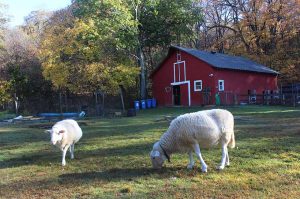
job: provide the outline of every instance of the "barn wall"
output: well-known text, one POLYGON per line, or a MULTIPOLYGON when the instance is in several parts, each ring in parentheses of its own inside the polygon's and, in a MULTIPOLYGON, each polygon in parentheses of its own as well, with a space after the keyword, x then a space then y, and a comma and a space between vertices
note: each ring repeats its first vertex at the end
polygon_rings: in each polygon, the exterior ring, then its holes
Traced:
POLYGON ((204 104, 203 98, 204 93, 203 92, 204 88, 210 88, 211 91, 214 92, 214 78, 209 76, 209 75, 214 73, 214 70, 211 66, 204 62, 184 52, 182 52, 182 56, 186 61, 186 65, 187 69, 186 70, 187 76, 187 80, 190 80, 191 90, 191 104, 194 105, 200 105, 204 104), (202 91, 194 91, 194 81, 197 80, 202 80, 202 91))
POLYGON ((229 92, 233 92, 242 95, 246 95, 248 94, 248 90, 256 90, 256 94, 263 94, 264 89, 265 90, 276 90, 278 89, 277 84, 277 78, 275 75, 271 75, 259 73, 251 72, 247 72, 228 70, 216 70, 215 78, 216 80, 215 85, 218 86, 218 80, 223 80, 225 81, 224 86, 225 84, 225 91, 229 92))
MULTIPOLYGON (((218 91, 218 80, 224 80, 225 90, 224 92, 219 92, 224 99, 224 93, 233 93, 239 95, 247 95, 249 90, 256 90, 256 94, 261 94, 265 90, 277 90, 277 77, 273 75, 251 72, 231 70, 217 69, 202 61, 184 52, 181 52, 181 60, 186 62, 186 80, 190 81, 191 105, 201 105, 205 104, 204 98, 208 96, 203 93, 205 88, 210 88, 210 104, 215 104, 215 95, 218 91), (202 91, 194 91, 194 80, 202 80, 202 91)), ((176 51, 173 51, 169 56, 162 64, 159 69, 152 77, 153 83, 153 95, 157 100, 158 106, 168 106, 173 105, 173 93, 171 83, 173 83, 174 76, 173 65, 176 61, 176 51)), ((188 106, 188 84, 183 84, 180 86, 181 92, 181 105, 188 106)), ((227 97, 230 103, 233 103, 233 94, 227 97)), ((180 79, 183 80, 183 69, 180 72, 180 79)))
POLYGON ((156 98, 158 107, 159 106, 168 106, 173 105, 172 96, 172 86, 170 85, 173 80, 173 64, 176 59, 176 54, 171 54, 170 57, 163 62, 159 70, 153 75, 152 80, 152 88, 153 96, 156 98))
MULTIPOLYGON (((214 83, 213 77, 209 77, 209 73, 210 74, 214 72, 213 68, 204 62, 184 52, 181 52, 181 60, 186 62, 186 80, 190 80, 191 104, 194 105, 203 105, 203 92, 199 91, 194 91, 194 80, 202 80, 203 88, 209 87, 213 91, 214 83)), ((158 105, 163 106, 173 105, 172 94, 172 89, 171 83, 173 83, 174 76, 174 72, 173 65, 176 61, 176 51, 174 51, 167 60, 164 61, 159 69, 152 78, 153 82, 153 86, 152 87, 154 96, 157 100, 158 105)), ((181 90, 181 105, 188 106, 188 84, 183 84, 180 86, 181 90)), ((180 75, 181 80, 183 80, 183 75, 185 71, 181 70, 180 75)))

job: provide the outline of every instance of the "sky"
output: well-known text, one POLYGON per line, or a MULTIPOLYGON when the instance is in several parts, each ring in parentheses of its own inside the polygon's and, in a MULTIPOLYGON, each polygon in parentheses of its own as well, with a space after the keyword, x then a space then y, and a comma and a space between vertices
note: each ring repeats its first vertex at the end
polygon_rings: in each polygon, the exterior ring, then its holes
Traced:
POLYGON ((22 25, 24 21, 24 17, 28 15, 32 11, 41 10, 52 11, 60 9, 65 7, 71 4, 71 0, 0 0, 1 3, 5 4, 9 7, 5 10, 6 14, 10 16, 10 26, 14 27, 12 26, 22 25))

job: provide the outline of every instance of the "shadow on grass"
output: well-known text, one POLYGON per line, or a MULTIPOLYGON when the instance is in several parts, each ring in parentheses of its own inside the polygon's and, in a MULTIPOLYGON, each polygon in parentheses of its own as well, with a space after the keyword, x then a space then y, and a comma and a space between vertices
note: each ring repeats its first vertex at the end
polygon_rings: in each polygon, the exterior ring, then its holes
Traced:
POLYGON ((152 149, 153 143, 151 142, 147 143, 145 143, 130 145, 123 146, 121 147, 117 147, 105 149, 100 149, 88 151, 81 151, 77 156, 88 158, 93 156, 102 157, 122 156, 139 155, 143 155, 147 154, 148 155, 152 149))
MULTIPOLYGON (((120 147, 116 147, 107 149, 100 149, 88 151, 80 151, 79 145, 75 146, 75 161, 81 161, 84 159, 97 158, 110 157, 114 157, 112 156, 118 157, 134 155, 139 155, 143 156, 149 153, 152 148, 153 143, 140 143, 142 144, 129 145, 120 147), (78 146, 79 150, 77 152, 76 149, 78 146)), ((54 162, 60 164, 62 156, 60 150, 53 147, 53 150, 45 150, 40 152, 28 153, 19 157, 9 159, 0 161, 0 169, 7 168, 18 167, 26 165, 38 165, 45 164, 47 165, 54 162)), ((66 159, 67 162, 70 161, 69 156, 69 152, 67 152, 66 159)))
POLYGON ((0 169, 8 168, 19 167, 27 165, 36 165, 47 164, 49 165, 50 163, 55 161, 60 162, 61 160, 61 153, 53 152, 43 152, 39 153, 34 153, 23 155, 19 157, 8 159, 9 160, 0 161, 0 169))
MULTIPOLYGON (((158 128, 162 125, 166 126, 163 122, 159 122, 143 124, 126 124, 119 126, 113 122, 104 127, 100 125, 90 126, 84 127, 83 132, 83 136, 81 141, 86 140, 84 141, 90 140, 94 138, 103 138, 117 136, 138 135, 143 134, 146 129, 148 131, 152 129, 158 128)), ((39 128, 32 130, 32 128, 25 128, 25 127, 21 129, 17 129, 13 131, 5 131, 0 133, 0 147, 8 147, 12 145, 20 145, 21 148, 23 144, 36 142, 45 141, 50 142, 50 135, 45 133, 44 134, 44 129, 39 129, 39 128)))
MULTIPOLYGON (((160 170, 155 170, 151 168, 120 168, 118 169, 111 169, 103 171, 93 171, 78 173, 72 173, 62 174, 57 177, 53 176, 50 178, 39 180, 33 178, 24 180, 23 179, 13 182, 6 184, 0 184, 0 191, 2 197, 7 198, 20 198, 21 195, 25 198, 39 198, 43 196, 42 198, 64 198, 67 196, 59 194, 60 197, 51 197, 52 191, 63 193, 68 195, 70 192, 70 189, 73 189, 71 192, 75 191, 74 188, 82 189, 83 184, 87 184, 91 185, 95 182, 113 182, 126 181, 130 182, 139 179, 145 180, 150 179, 155 175, 155 179, 164 179, 169 178, 174 176, 174 172, 179 170, 183 168, 164 168, 160 170), (45 193, 50 195, 47 197, 45 197, 45 193), (27 197, 24 197, 25 192, 27 197)), ((66 198, 70 198, 70 194, 69 196, 66 198)))
POLYGON ((29 142, 29 143, 36 142, 45 141, 49 141, 51 137, 42 131, 40 133, 35 131, 36 132, 28 132, 28 130, 23 130, 25 131, 9 132, 2 132, 0 135, 0 145, 1 147, 5 146, 18 145, 22 145, 29 142))
POLYGON ((174 172, 183 169, 179 167, 173 167, 171 168, 163 168, 159 170, 154 169, 150 168, 116 168, 103 171, 97 171, 78 173, 73 173, 63 174, 58 177, 64 182, 74 183, 76 181, 94 181, 98 180, 105 181, 118 181, 123 180, 128 181, 132 181, 138 178, 146 178, 152 175, 157 175, 156 179, 157 178, 164 179, 164 178, 168 178, 174 176, 174 172))

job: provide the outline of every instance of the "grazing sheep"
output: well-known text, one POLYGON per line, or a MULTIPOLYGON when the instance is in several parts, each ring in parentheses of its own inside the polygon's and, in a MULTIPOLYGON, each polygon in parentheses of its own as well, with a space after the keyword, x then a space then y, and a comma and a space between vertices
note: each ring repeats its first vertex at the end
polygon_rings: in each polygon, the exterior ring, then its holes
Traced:
POLYGON ((187 167, 188 169, 192 169, 195 163, 193 159, 192 150, 196 153, 198 159, 200 160, 202 172, 207 172, 207 166, 202 157, 200 150, 200 146, 204 148, 209 148, 220 144, 222 148, 222 157, 221 162, 217 169, 222 170, 224 167, 229 165, 229 157, 227 148, 228 144, 231 148, 235 148, 234 127, 234 119, 232 114, 228 111, 220 109, 215 109, 211 110, 208 110, 185 114, 178 117, 172 121, 168 129, 161 137, 159 141, 154 144, 153 149, 150 154, 150 157, 152 162, 153 168, 161 168, 166 158, 170 163, 170 154, 178 152, 188 152, 190 161, 187 167))
POLYGON ((62 153, 62 166, 66 166, 65 156, 68 149, 69 147, 70 149, 71 159, 74 159, 74 144, 78 142, 82 136, 82 131, 78 124, 75 120, 70 119, 66 119, 58 122, 53 126, 51 130, 46 130, 47 133, 50 133, 51 137, 51 142, 54 146, 55 145, 61 149, 62 153))

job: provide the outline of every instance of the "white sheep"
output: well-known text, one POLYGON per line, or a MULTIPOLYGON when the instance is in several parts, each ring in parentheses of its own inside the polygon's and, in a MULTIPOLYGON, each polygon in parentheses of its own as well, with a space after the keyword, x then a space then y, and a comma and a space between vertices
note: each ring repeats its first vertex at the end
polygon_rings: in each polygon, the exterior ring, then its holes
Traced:
POLYGON ((55 145, 61 149, 62 153, 62 165, 64 166, 66 165, 65 156, 68 149, 69 148, 70 149, 71 159, 74 159, 74 144, 78 142, 82 136, 82 131, 78 124, 75 120, 70 119, 66 119, 61 121, 60 121, 55 124, 54 125, 51 130, 46 130, 47 133, 50 133, 51 137, 51 142, 54 146, 55 145))
POLYGON ((188 152, 190 161, 187 167, 188 169, 192 169, 195 163, 193 159, 192 151, 194 151, 201 164, 201 168, 202 172, 207 172, 207 166, 202 157, 200 150, 200 146, 204 148, 209 148, 220 144, 222 148, 222 157, 220 165, 216 168, 222 170, 224 167, 229 165, 229 158, 227 146, 231 148, 235 148, 234 127, 234 120, 233 116, 229 111, 220 109, 215 109, 211 110, 208 110, 185 114, 178 117, 172 121, 168 129, 161 137, 159 141, 154 144, 153 149, 150 154, 150 157, 152 162, 153 168, 161 168, 165 160, 170 161, 170 156, 172 153, 181 152, 179 153, 188 152))

